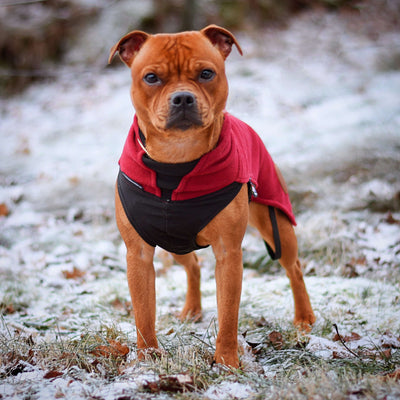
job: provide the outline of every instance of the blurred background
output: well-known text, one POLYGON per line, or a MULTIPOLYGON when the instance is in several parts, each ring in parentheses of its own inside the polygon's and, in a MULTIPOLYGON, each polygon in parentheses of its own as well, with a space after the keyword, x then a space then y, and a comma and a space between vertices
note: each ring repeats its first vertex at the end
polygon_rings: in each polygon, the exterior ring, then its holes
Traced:
MULTIPOLYGON (((299 237, 303 251, 308 250, 310 262, 308 272, 329 273, 338 269, 341 275, 355 259, 357 266, 382 272, 382 260, 365 265, 365 243, 358 243, 360 237, 358 221, 369 221, 370 227, 387 220, 398 229, 400 205, 400 100, 400 0, 126 0, 0 0, 0 246, 5 243, 11 249, 28 225, 27 238, 37 229, 50 230, 52 218, 64 221, 72 235, 65 243, 72 247, 75 223, 97 221, 103 238, 112 238, 118 247, 120 240, 113 219, 113 191, 119 156, 134 113, 129 96, 130 74, 117 57, 107 66, 109 50, 127 32, 138 29, 152 33, 199 29, 209 24, 216 24, 232 30, 245 53, 241 58, 235 49, 226 64, 230 90, 227 110, 248 123, 260 134, 275 161, 279 164, 289 186, 292 202, 299 221, 299 237), (313 264, 315 253, 328 263, 313 264), (349 223, 352 227, 349 239, 349 223)), ((387 265, 399 265, 400 229, 386 244, 391 260, 387 265)), ((262 242, 255 255, 266 258, 262 242)), ((45 235, 43 243, 51 242, 58 235, 45 235)), ((376 240, 378 228, 374 228, 372 237, 376 240)), ((385 268, 391 274, 394 268, 385 268)))
MULTIPOLYGON (((105 68, 108 50, 117 39, 130 30, 139 29, 152 33, 157 32, 174 32, 182 30, 199 29, 211 23, 217 24, 236 31, 242 31, 256 38, 262 31, 274 29, 284 29, 292 18, 308 10, 317 10, 322 13, 341 13, 348 21, 350 29, 359 30, 372 39, 378 39, 379 35, 389 30, 397 30, 400 25, 400 0, 284 0, 280 1, 268 0, 149 0, 143 1, 123 0, 0 0, 0 90, 2 96, 18 93, 33 81, 53 79, 61 72, 58 64, 76 66, 86 69, 105 68)), ((400 52, 392 59, 400 65, 400 52)))

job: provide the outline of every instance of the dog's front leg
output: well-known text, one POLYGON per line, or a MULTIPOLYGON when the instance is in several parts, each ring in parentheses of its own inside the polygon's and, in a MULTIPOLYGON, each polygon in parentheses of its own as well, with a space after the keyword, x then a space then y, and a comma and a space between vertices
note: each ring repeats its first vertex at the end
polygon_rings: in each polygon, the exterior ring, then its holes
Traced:
POLYGON ((154 253, 155 249, 144 241, 135 230, 130 223, 123 208, 117 189, 116 190, 115 202, 116 208, 116 219, 119 230, 127 248, 127 278, 135 317, 135 321, 137 333, 137 340, 138 354, 139 358, 144 358, 147 349, 156 349, 158 345, 155 330, 156 306, 155 281, 155 272, 153 262, 154 253))
POLYGON ((241 295, 243 267, 242 260, 242 252, 240 247, 233 250, 226 251, 223 245, 221 249, 214 250, 216 258, 216 268, 215 273, 217 289, 217 301, 219 330, 216 342, 216 349, 214 358, 216 362, 235 368, 239 367, 237 334, 238 330, 238 318, 240 299, 241 295))
POLYGON ((217 300, 219 331, 216 342, 216 349, 214 358, 215 362, 234 368, 239 368, 238 347, 238 316, 241 293, 243 268, 241 244, 244 236, 248 220, 248 198, 247 185, 243 185, 242 189, 231 203, 224 209, 199 233, 198 240, 199 245, 211 243, 216 259, 216 268, 215 272, 217 291, 217 300))
POLYGON ((138 354, 139 358, 144 358, 147 349, 156 349, 158 346, 155 329, 156 309, 155 272, 152 260, 154 252, 154 247, 151 254, 151 249, 142 248, 137 251, 137 245, 134 249, 128 249, 127 256, 127 278, 135 317, 135 321, 137 333, 137 340, 138 354))

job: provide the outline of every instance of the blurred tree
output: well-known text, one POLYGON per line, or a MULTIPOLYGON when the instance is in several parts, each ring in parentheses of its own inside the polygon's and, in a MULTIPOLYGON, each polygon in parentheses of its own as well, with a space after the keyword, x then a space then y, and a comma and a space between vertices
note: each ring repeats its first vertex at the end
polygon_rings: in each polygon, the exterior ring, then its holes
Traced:
MULTIPOLYGON (((66 61, 63 55, 76 37, 75 48, 81 47, 83 54, 89 45, 92 54, 85 61, 84 57, 78 58, 80 64, 92 63, 94 59, 101 59, 104 54, 105 43, 111 47, 113 40, 117 40, 116 23, 121 30, 141 29, 152 33, 199 29, 211 23, 219 24, 229 29, 257 31, 266 26, 282 26, 295 14, 305 9, 316 8, 348 14, 353 28, 365 32, 370 36, 377 37, 386 29, 398 29, 400 22, 400 0, 211 0, 150 0, 145 2, 140 0, 103 0, 94 2, 85 0, 0 0, 0 88, 1 94, 12 92, 23 87, 31 81, 46 78, 56 73, 55 62, 66 61), (81 39, 82 27, 92 27, 92 34, 85 41, 81 39), (102 37, 96 36, 100 21, 102 21, 101 29, 102 37)), ((398 64, 397 58, 393 58, 393 63, 398 64)))
POLYGON ((81 7, 72 1, 64 0, 47 0, 11 1, 0 3, 0 87, 2 94, 9 94, 24 88, 26 84, 39 79, 47 78, 54 74, 48 69, 44 70, 45 65, 49 66, 49 62, 56 62, 60 60, 66 48, 67 39, 72 35, 77 34, 79 25, 97 14, 99 10, 95 7, 81 7))
POLYGON ((197 15, 203 11, 198 9, 197 4, 200 0, 153 0, 153 13, 142 20, 142 29, 151 32, 175 32, 183 30, 191 30, 200 28, 196 23, 198 19, 197 15))
POLYGON ((182 23, 181 30, 191 30, 195 29, 195 19, 197 11, 197 1, 195 0, 185 0, 182 15, 182 23))

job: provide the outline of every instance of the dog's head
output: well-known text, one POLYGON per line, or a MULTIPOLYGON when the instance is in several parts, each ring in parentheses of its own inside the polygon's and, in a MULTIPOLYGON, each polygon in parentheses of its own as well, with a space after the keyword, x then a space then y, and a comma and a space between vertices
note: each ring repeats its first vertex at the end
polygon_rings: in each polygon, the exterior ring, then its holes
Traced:
POLYGON ((189 133, 201 129, 207 129, 224 110, 228 93, 228 86, 225 74, 224 62, 235 44, 241 54, 241 49, 234 36, 228 31, 215 25, 211 25, 199 31, 195 31, 172 34, 164 34, 150 35, 141 31, 133 31, 121 38, 113 47, 110 52, 109 63, 117 52, 122 60, 131 70, 132 79, 131 98, 139 120, 147 126, 153 126, 153 130, 161 134, 173 131, 183 133, 189 133))

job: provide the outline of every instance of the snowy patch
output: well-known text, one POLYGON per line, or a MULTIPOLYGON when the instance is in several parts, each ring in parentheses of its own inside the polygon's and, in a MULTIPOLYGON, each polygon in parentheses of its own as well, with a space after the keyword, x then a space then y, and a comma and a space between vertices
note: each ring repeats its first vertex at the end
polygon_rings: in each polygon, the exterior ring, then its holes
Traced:
POLYGON ((238 383, 237 382, 233 383, 223 382, 222 384, 216 385, 211 386, 205 393, 205 398, 209 398, 210 400, 227 399, 247 399, 251 397, 254 392, 250 386, 238 383))

